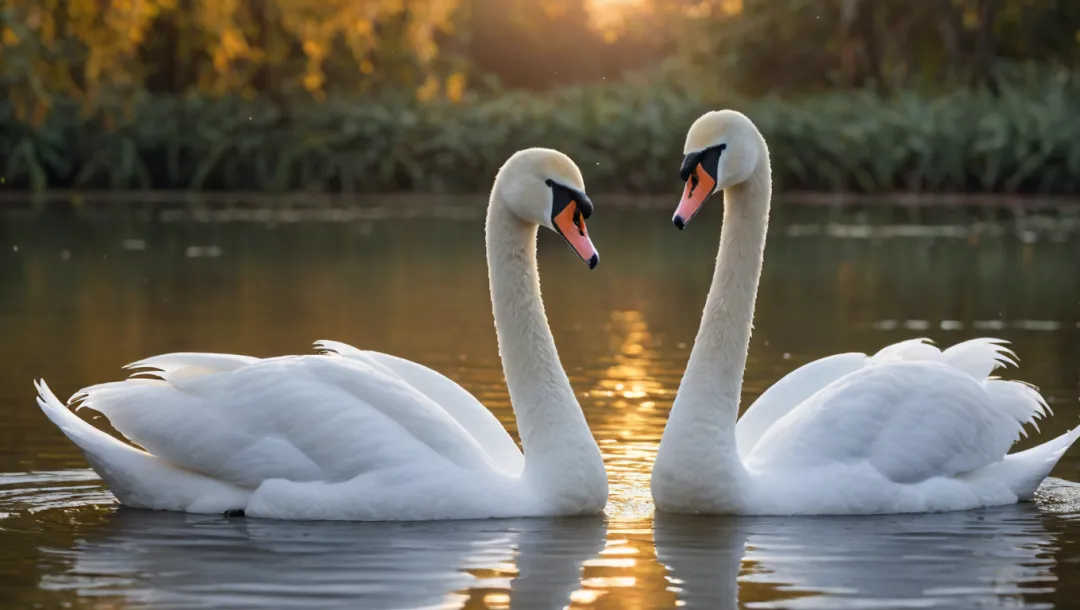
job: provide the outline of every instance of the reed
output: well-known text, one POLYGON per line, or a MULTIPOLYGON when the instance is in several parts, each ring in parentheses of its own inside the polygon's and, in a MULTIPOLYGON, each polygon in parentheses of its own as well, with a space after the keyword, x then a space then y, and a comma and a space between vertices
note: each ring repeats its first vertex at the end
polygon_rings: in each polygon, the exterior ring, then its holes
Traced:
POLYGON ((125 120, 111 126, 99 117, 85 117, 74 103, 58 102, 42 124, 34 127, 16 121, 11 111, 0 102, 0 188, 42 190, 47 188, 368 192, 482 192, 501 163, 514 149, 542 145, 563 150, 579 162, 592 192, 670 192, 676 185, 684 130, 705 110, 726 105, 748 113, 771 144, 775 178, 780 189, 874 193, 899 192, 1076 193, 1080 188, 1080 79, 1065 77, 1004 86, 997 94, 967 91, 931 94, 904 92, 885 97, 857 90, 793 98, 707 100, 664 82, 615 83, 562 88, 543 94, 512 92, 482 95, 460 103, 416 101, 408 97, 357 100, 335 99, 281 107, 264 99, 145 97, 134 103, 125 120))

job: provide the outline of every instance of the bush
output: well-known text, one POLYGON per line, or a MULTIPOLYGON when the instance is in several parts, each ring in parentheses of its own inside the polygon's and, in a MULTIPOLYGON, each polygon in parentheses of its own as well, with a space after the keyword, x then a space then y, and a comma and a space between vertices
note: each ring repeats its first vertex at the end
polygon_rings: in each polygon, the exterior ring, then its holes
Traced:
POLYGON ((667 84, 636 82, 564 88, 542 95, 519 92, 502 93, 457 104, 386 98, 352 103, 342 99, 283 108, 264 100, 147 98, 133 107, 129 120, 110 130, 102 120, 82 117, 74 104, 58 104, 38 129, 15 121, 9 108, 0 107, 0 168, 8 188, 51 188, 386 192, 486 192, 499 165, 516 149, 531 146, 557 147, 578 161, 593 192, 670 192, 676 182, 685 130, 706 109, 728 106, 744 111, 758 124, 770 144, 775 179, 779 188, 816 191, 1074 193, 1080 190, 1080 85, 1065 77, 1005 88, 998 96, 974 91, 935 96, 911 92, 884 98, 865 92, 833 93, 795 99, 707 100, 667 84))

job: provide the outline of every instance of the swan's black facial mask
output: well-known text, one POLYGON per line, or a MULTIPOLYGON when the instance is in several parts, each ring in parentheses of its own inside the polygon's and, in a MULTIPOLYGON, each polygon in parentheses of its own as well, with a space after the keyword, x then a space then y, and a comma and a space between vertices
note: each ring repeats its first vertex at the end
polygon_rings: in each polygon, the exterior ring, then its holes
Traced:
POLYGON ((713 192, 717 184, 717 176, 719 161, 723 152, 726 148, 726 143, 685 155, 680 171, 680 177, 685 183, 684 193, 673 218, 673 223, 677 228, 682 229, 687 225, 700 210, 705 201, 713 192))
POLYGON ((552 208, 551 217, 552 225, 555 229, 566 241, 579 257, 593 269, 598 263, 598 254, 588 235, 585 222, 592 214, 594 209, 592 202, 583 192, 557 183, 549 179, 545 182, 552 190, 552 208))

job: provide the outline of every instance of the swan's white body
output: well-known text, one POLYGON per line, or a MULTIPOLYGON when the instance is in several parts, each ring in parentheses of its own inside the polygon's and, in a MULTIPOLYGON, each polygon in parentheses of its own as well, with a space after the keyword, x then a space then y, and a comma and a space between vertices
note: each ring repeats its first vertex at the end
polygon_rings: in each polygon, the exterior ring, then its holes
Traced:
POLYGON ((442 374, 410 361, 333 342, 319 342, 324 354, 263 359, 226 354, 180 353, 151 357, 128 367, 154 370, 154 378, 137 377, 82 389, 71 400, 105 415, 117 430, 144 450, 126 444, 86 423, 56 399, 43 382, 38 384, 40 407, 80 449, 122 503, 132 507, 203 513, 243 510, 249 516, 290 519, 351 520, 420 520, 597 514, 606 505, 607 481, 601 457, 558 358, 540 298, 535 256, 537 226, 552 203, 543 181, 547 176, 580 189, 580 173, 565 155, 535 149, 514 155, 498 174, 489 207, 487 238, 492 299, 501 354, 524 449, 524 455, 494 416, 468 392, 442 374))
MULTIPOLYGON (((1080 428, 1027 451, 1006 455, 1023 433, 1023 427, 1050 412, 1038 391, 1022 383, 991 378, 992 370, 1011 362, 1012 354, 993 339, 975 339, 941 351, 919 339, 890 346, 872 357, 861 354, 841 354, 806 364, 775 384, 736 421, 769 215, 771 180, 767 147, 756 127, 740 113, 726 112, 705 114, 691 129, 686 148, 692 166, 702 151, 722 145, 718 167, 700 180, 716 179, 715 190, 724 190, 724 219, 719 256, 697 339, 661 442, 652 477, 652 492, 658 509, 671 512, 738 514, 848 514, 946 511, 1013 503, 1030 498, 1064 452, 1077 438, 1080 428)), ((705 199, 688 187, 675 222, 682 227, 705 199)))

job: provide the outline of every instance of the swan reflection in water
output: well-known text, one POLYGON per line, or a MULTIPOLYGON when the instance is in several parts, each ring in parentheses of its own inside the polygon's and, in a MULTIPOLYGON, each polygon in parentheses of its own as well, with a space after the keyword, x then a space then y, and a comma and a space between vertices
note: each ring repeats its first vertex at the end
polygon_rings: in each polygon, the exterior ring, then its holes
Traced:
POLYGON ((156 607, 259 608, 319 607, 380 608, 459 608, 472 599, 471 607, 558 608, 569 606, 572 593, 580 587, 582 565, 604 549, 607 528, 603 517, 403 523, 299 522, 220 518, 119 509, 99 528, 89 531, 69 552, 71 565, 64 574, 46 577, 45 588, 74 590, 81 595, 107 596, 156 607))
POLYGON ((654 522, 654 538, 658 561, 667 566, 670 585, 685 608, 731 609, 740 607, 763 608, 890 608, 1033 607, 1020 595, 1046 592, 1055 579, 1053 554, 1058 548, 1057 535, 1046 530, 1040 510, 1029 504, 982 510, 932 514, 851 517, 745 518, 692 517, 657 513, 654 522))
MULTIPOLYGON (((582 589, 582 569, 601 558, 610 529, 603 518, 537 519, 412 523, 287 522, 207 517, 118 509, 101 524, 84 527, 72 549, 53 552, 42 587, 163 608, 330 608, 500 608, 539 609, 589 606, 614 607, 606 596, 574 594, 582 589)), ((1049 607, 1044 598, 1065 599, 1076 593, 1056 559, 1069 516, 1080 513, 1080 487, 1062 483, 1040 504, 936 514, 845 517, 693 517, 656 513, 652 526, 658 563, 666 566, 667 580, 639 578, 634 591, 621 590, 621 599, 638 608, 670 607, 675 597, 685 608, 956 608, 1049 607)), ((640 523, 614 519, 611 537, 648 539, 640 523)), ((632 570, 652 571, 644 555, 632 570)))

